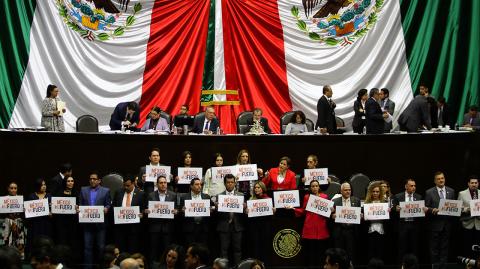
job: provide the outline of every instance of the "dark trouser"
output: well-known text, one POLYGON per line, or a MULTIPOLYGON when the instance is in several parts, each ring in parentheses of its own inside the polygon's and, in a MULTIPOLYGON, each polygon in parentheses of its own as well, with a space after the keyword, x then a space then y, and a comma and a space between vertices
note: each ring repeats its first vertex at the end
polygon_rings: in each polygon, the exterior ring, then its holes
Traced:
POLYGON ((99 258, 103 258, 103 254, 105 243, 105 227, 94 224, 88 224, 84 226, 84 255, 85 259, 84 262, 87 266, 84 268, 92 268, 92 264, 94 263, 94 248, 96 252, 98 257, 99 258))
POLYGON ((476 245, 480 244, 480 230, 476 230, 474 226, 472 229, 468 229, 462 228, 463 240, 462 239, 463 245, 462 252, 460 256, 469 257, 467 258, 477 259, 479 256, 479 254, 473 251, 472 250, 472 245, 476 245))
POLYGON ((314 268, 320 268, 324 261, 324 259, 322 256, 326 249, 327 244, 327 240, 309 239, 307 239, 303 238, 302 240, 304 248, 305 254, 304 256, 308 266, 314 268))
POLYGON ((248 233, 246 233, 248 243, 249 257, 258 259, 263 261, 266 265, 270 265, 270 258, 272 247, 271 230, 271 219, 268 217, 258 217, 249 219, 248 226, 248 233))
POLYGON ((418 241, 417 239, 419 235, 419 225, 417 221, 400 221, 398 229, 398 262, 401 262, 405 254, 413 254, 418 258, 418 241))
POLYGON ((228 251, 231 245, 233 252, 233 263, 230 265, 236 265, 241 261, 242 255, 242 251, 241 247, 242 243, 242 232, 240 231, 237 232, 233 230, 233 226, 231 225, 230 230, 231 228, 230 232, 219 232, 220 240, 220 253, 221 257, 229 259, 229 251, 228 251))
POLYGON ((141 228, 140 224, 116 224, 115 227, 115 242, 119 248, 121 252, 127 252, 132 254, 135 253, 140 252, 139 242, 140 235, 139 233, 141 228))
POLYGON ((184 233, 185 237, 185 241, 186 247, 187 247, 193 243, 200 243, 206 245, 207 245, 208 241, 208 231, 203 230, 203 224, 198 224, 194 223, 193 225, 192 223, 193 229, 191 232, 186 232, 184 233))
POLYGON ((350 257, 351 260, 354 265, 356 263, 355 244, 354 245, 355 239, 355 227, 352 225, 346 226, 348 225, 338 224, 338 223, 334 225, 336 225, 343 226, 341 227, 335 227, 333 232, 333 236, 334 244, 335 248, 340 248, 345 250, 350 257))
POLYGON ((375 258, 383 260, 384 237, 384 235, 380 234, 377 232, 373 232, 368 234, 368 256, 369 260, 373 258, 375 258))
POLYGON ((449 229, 445 227, 440 231, 431 231, 430 249, 432 268, 435 269, 442 269, 446 268, 446 264, 448 260, 449 233, 449 229))
POLYGON ((151 232, 149 233, 150 237, 149 239, 150 241, 150 248, 149 255, 150 263, 157 262, 167 247, 171 244, 172 240, 172 236, 173 232, 171 233, 155 232, 151 232))

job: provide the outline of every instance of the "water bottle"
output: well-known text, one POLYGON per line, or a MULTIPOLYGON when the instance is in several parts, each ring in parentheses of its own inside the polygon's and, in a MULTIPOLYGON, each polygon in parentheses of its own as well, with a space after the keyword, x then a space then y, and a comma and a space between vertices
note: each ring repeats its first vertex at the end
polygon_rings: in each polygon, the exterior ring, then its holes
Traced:
POLYGON ((177 129, 175 125, 172 125, 172 128, 171 133, 174 135, 178 134, 177 133, 177 129))
POLYGON ((455 123, 455 127, 454 130, 458 131, 459 130, 459 126, 458 123, 455 123))
POLYGON ((217 135, 220 135, 220 127, 217 127, 216 132, 217 135))
POLYGON ((364 126, 363 129, 362 134, 366 134, 367 133, 366 130, 366 126, 364 126))

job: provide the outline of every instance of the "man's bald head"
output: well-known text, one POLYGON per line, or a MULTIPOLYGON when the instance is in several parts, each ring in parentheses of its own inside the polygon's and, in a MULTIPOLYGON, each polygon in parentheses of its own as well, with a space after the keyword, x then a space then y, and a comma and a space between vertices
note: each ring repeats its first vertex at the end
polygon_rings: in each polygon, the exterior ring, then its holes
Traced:
POLYGON ((131 258, 126 258, 128 259, 124 259, 120 264, 120 268, 123 269, 140 269, 138 262, 135 259, 131 258))

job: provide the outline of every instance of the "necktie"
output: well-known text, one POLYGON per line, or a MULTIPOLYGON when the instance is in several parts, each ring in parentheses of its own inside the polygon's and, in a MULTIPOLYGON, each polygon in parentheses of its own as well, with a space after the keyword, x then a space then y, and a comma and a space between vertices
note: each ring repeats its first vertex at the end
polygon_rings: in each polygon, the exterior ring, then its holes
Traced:
POLYGON ((478 197, 477 190, 473 192, 473 195, 472 199, 474 200, 478 199, 478 197))
POLYGON ((444 193, 442 188, 440 191, 440 199, 445 199, 444 193))
POLYGON ((131 192, 130 192, 128 193, 127 194, 126 203, 126 207, 130 207, 131 205, 131 192))
POLYGON ((207 121, 205 128, 205 130, 209 130, 210 121, 207 121))
POLYGON ((412 201, 412 194, 409 194, 409 201, 412 201))

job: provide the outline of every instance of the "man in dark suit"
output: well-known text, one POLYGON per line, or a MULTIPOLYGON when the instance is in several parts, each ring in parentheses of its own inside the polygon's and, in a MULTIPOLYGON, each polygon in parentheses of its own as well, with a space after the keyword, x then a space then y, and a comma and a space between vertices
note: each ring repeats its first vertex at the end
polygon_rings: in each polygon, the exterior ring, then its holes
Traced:
MULTIPOLYGON (((189 245, 195 242, 206 244, 208 239, 209 225, 209 217, 184 217, 182 224, 182 230, 185 237, 185 244, 189 245)), ((210 199, 210 196, 201 192, 202 188, 202 184, 200 178, 195 178, 191 180, 190 187, 191 191, 180 197, 180 207, 185 211, 185 200, 197 200, 210 199)))
POLYGON ((450 118, 450 114, 446 100, 444 97, 440 97, 437 101, 437 115, 438 125, 441 126, 447 126, 447 125, 453 128, 455 126, 453 126, 450 118))
POLYGON ((60 191, 62 191, 62 189, 64 182, 67 178, 72 176, 72 166, 70 163, 66 163, 61 165, 59 173, 55 176, 49 180, 47 182, 47 191, 53 195, 55 195, 60 191))
MULTIPOLYGON (((382 88, 380 91, 380 101, 379 103, 382 110, 382 111, 386 111, 391 116, 393 116, 395 109, 395 104, 389 97, 389 90, 386 88, 382 88)), ((389 133, 393 127, 392 121, 387 122, 386 120, 384 124, 385 126, 384 131, 385 133, 389 133)))
MULTIPOLYGON (((151 264, 158 261, 162 252, 172 243, 175 230, 175 223, 173 219, 166 219, 148 218, 148 228, 150 243, 150 256, 151 264)), ((174 202, 175 208, 177 204, 177 193, 167 190, 167 181, 166 177, 162 175, 158 177, 157 182, 157 186, 158 190, 149 194, 148 197, 148 201, 174 202)), ((150 210, 146 209, 145 211, 148 215, 149 211, 150 210)), ((176 210, 174 210, 173 214, 177 214, 176 210)))
MULTIPOLYGON (((356 241, 351 239, 356 238, 357 229, 357 225, 351 224, 333 223, 333 228, 332 235, 334 243, 335 248, 345 249, 348 254, 351 258, 354 264, 356 260, 355 245, 356 241)), ((335 207, 339 206, 360 207, 361 203, 360 199, 351 195, 351 186, 349 182, 344 182, 341 186, 341 197, 336 198, 332 200, 335 207)), ((335 219, 336 214, 332 214, 332 219, 335 219)))
POLYGON ((315 128, 320 128, 320 131, 323 133, 335 134, 337 131, 337 127, 335 117, 335 113, 334 108, 335 110, 336 104, 332 100, 333 91, 330 85, 325 85, 323 88, 323 96, 319 100, 317 104, 317 112, 318 116, 315 128))
POLYGON ((428 105, 428 109, 430 116, 430 121, 432 128, 437 128, 438 126, 438 110, 437 103, 435 99, 431 94, 428 87, 424 84, 422 82, 419 87, 419 93, 426 98, 428 105))
POLYGON ((139 122, 139 118, 140 110, 138 104, 133 101, 131 102, 123 102, 118 104, 115 108, 111 116, 109 125, 112 130, 120 130, 124 127, 130 130, 135 130, 139 122))
POLYGON ((216 132, 218 127, 219 127, 219 122, 217 118, 215 116, 215 111, 213 107, 214 106, 210 106, 206 108, 205 113, 203 116, 199 117, 196 118, 194 122, 194 126, 191 132, 198 133, 212 134, 216 132))
POLYGON ((380 98, 379 91, 377 88, 372 88, 369 93, 369 99, 365 102, 366 125, 366 134, 384 134, 385 122, 384 118, 388 117, 388 112, 383 112, 378 102, 380 98))
MULTIPOLYGON (((154 183, 152 182, 148 182, 144 181, 146 177, 146 166, 141 166, 139 170, 138 178, 142 181, 141 185, 142 185, 146 196, 147 196, 154 191, 154 183)), ((149 161, 150 161, 149 165, 154 166, 164 166, 164 165, 160 163, 161 156, 160 155, 160 149, 158 148, 152 148, 151 153, 149 157, 149 161)), ((171 175, 167 175, 170 177, 171 179, 171 175)))
POLYGON ((439 206, 440 199, 455 199, 455 193, 452 188, 445 186, 445 175, 441 172, 436 172, 434 176, 434 181, 436 186, 427 190, 425 196, 425 205, 428 209, 431 236, 430 243, 431 262, 433 266, 433 269, 441 269, 446 268, 448 257, 449 238, 452 227, 451 221, 451 217, 447 216, 438 216, 439 206))
MULTIPOLYGON (((401 261, 405 254, 409 253, 418 256, 418 243, 419 233, 421 221, 417 218, 400 218, 398 228, 398 261, 401 261)), ((397 194, 393 198, 392 205, 397 213, 402 209, 400 206, 400 202, 405 202, 422 200, 422 195, 415 193, 416 189, 416 182, 412 179, 407 179, 405 183, 405 191, 397 194)))
MULTIPOLYGON (((220 240, 220 256, 229 259, 229 250, 231 244, 233 255, 233 264, 238 264, 241 260, 242 254, 241 250, 242 238, 242 233, 244 230, 243 218, 243 214, 239 214, 222 212, 217 212, 217 232, 219 232, 220 240)), ((219 195, 238 196, 243 196, 243 193, 235 191, 236 180, 235 176, 231 174, 224 175, 224 183, 226 190, 219 195)))
POLYGON ((249 132, 254 123, 255 122, 259 122, 260 126, 262 126, 265 133, 269 134, 272 132, 271 131, 268 124, 268 119, 262 117, 263 113, 262 109, 258 108, 255 108, 253 111, 253 115, 252 119, 248 119, 247 122, 248 127, 246 132, 249 132))
POLYGON ((469 112, 464 115, 463 124, 464 127, 471 127, 478 130, 479 128, 480 130, 480 118, 477 111, 478 110, 476 106, 472 106, 469 108, 469 112))
POLYGON ((210 259, 209 255, 210 255, 207 247, 201 244, 192 244, 188 247, 185 260, 185 264, 187 269, 207 269, 212 268, 206 265, 210 263, 210 259))
POLYGON ((424 126, 425 126, 429 131, 432 127, 430 119, 429 106, 425 96, 417 95, 410 103, 407 107, 402 113, 399 117, 398 121, 400 128, 400 130, 410 132, 418 132, 418 130, 424 126))
MULTIPOLYGON (((127 175, 123 177, 123 189, 118 190, 115 194, 113 201, 113 207, 130 207, 139 206, 141 212, 143 212, 145 205, 144 192, 135 187, 134 183, 134 179, 133 175, 127 175)), ((140 241, 137 239, 140 237, 141 225, 139 222, 134 224, 119 224, 115 225, 115 240, 117 245, 121 250, 126 252, 133 253, 140 252, 140 246, 139 248, 140 241)), ((143 217, 141 215, 137 217, 143 217)))
MULTIPOLYGON (((97 172, 91 172, 89 178, 90 186, 86 186, 81 188, 79 200, 79 205, 84 206, 104 206, 104 213, 107 214, 111 206, 110 189, 100 186, 100 179, 97 172)), ((84 263, 90 265, 94 264, 94 247, 96 247, 96 253, 102 254, 104 249, 107 223, 93 223, 91 224, 84 224, 84 263)))

